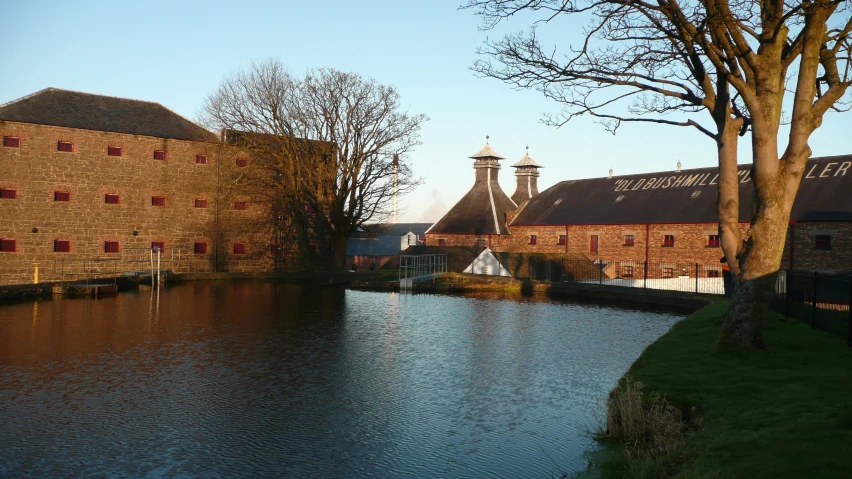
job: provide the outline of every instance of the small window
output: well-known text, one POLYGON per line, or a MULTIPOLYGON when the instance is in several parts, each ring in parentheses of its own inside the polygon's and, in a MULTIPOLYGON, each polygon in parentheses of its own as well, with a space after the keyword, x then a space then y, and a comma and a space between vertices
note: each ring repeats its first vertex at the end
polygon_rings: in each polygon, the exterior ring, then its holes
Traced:
POLYGON ((108 149, 107 154, 108 156, 121 157, 122 155, 122 147, 115 147, 109 146, 108 149))
POLYGON ((165 206, 166 202, 166 201, 165 197, 159 196, 152 196, 151 201, 151 205, 154 206, 160 207, 165 206))
POLYGON ((207 254, 207 243, 205 242, 198 242, 194 243, 194 254, 207 254))
POLYGON ((162 252, 166 251, 165 250, 165 243, 163 242, 151 242, 151 249, 154 250, 158 250, 162 252))
POLYGON ((597 235, 591 235, 590 238, 590 253, 598 253, 599 249, 599 236, 597 235))
POLYGON ((242 158, 237 158, 235 161, 236 166, 241 168, 247 166, 247 160, 242 158))
POLYGON ((70 192, 65 192, 55 191, 54 194, 54 201, 57 202, 69 202, 70 200, 70 192))
POLYGON ((160 150, 155 150, 153 153, 153 159, 156 160, 166 160, 166 151, 160 150))
POLYGON ((0 239, 0 252, 16 252, 16 239, 0 239))
POLYGON ((625 278, 632 278, 634 275, 634 267, 631 265, 625 265, 627 266, 622 266, 622 277, 625 278))
POLYGON ((69 240, 54 240, 54 252, 65 253, 70 252, 71 249, 69 240))
POLYGON ((120 198, 118 194, 105 194, 105 203, 108 204, 119 204, 120 202, 120 198))
POLYGON ((718 278, 722 275, 721 274, 719 270, 708 270, 707 273, 707 277, 710 278, 718 278))
POLYGON ((815 235, 815 249, 820 250, 831 250, 831 235, 815 235))
POLYGON ((73 152, 73 142, 59 141, 57 144, 57 151, 62 152, 73 152))
POLYGON ((207 156, 205 155, 196 155, 195 160, 196 164, 207 164, 207 156))
POLYGON ((304 208, 305 212, 310 215, 314 215, 315 213, 315 209, 310 205, 305 205, 304 208))
POLYGON ((673 278, 675 277, 674 272, 674 268, 672 267, 663 267, 662 270, 662 277, 665 278, 673 278))
POLYGON ((537 243, 537 235, 530 235, 529 238, 529 244, 532 245, 536 245, 537 243))
POLYGON ((718 235, 708 235, 708 239, 707 246, 710 247, 718 247, 720 246, 719 237, 718 235))
POLYGON ((104 244, 104 253, 119 253, 119 242, 117 241, 105 241, 104 244))
POLYGON ((559 235, 558 238, 558 245, 566 245, 567 241, 567 236, 565 235, 559 235))
POLYGON ((235 255, 242 255, 246 254, 246 245, 243 243, 235 243, 234 246, 233 250, 235 255))
MULTIPOLYGON (((482 248, 487 246, 487 240, 483 238, 477 238, 475 242, 475 246, 478 248, 482 248)), ((409 243, 410 245, 410 241, 409 239, 409 243)))
POLYGON ((446 239, 441 238, 439 239, 438 240, 438 246, 446 246, 446 239))
POLYGON ((4 188, 0 188, 0 198, 3 199, 16 199, 17 197, 17 190, 13 189, 4 188))
POLYGON ((674 235, 664 235, 664 238, 663 247, 673 247, 674 245, 675 239, 674 235))
POLYGON ((635 242, 634 237, 634 235, 624 235, 624 241, 623 245, 626 246, 634 246, 635 242))
POLYGON ((4 136, 3 139, 3 146, 5 147, 16 148, 20 148, 20 138, 18 137, 4 136))
POLYGON ((237 210, 246 210, 247 208, 247 202, 245 201, 236 201, 234 204, 234 209, 237 210))
POLYGON ((205 199, 195 199, 194 207, 197 208, 207 208, 207 200, 205 199))

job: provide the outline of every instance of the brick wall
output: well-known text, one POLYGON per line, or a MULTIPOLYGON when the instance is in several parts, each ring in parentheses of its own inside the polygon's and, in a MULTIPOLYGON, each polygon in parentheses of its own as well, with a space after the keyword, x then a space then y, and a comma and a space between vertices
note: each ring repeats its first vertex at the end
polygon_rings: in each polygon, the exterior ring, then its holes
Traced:
MULTIPOLYGON (((216 224, 217 163, 217 144, 0 121, 0 136, 20 137, 20 148, 0 147, 0 187, 17 190, 16 199, 0 199, 0 238, 15 240, 16 252, 0 252, 0 285, 32 282, 33 263, 40 263, 40 281, 62 280, 61 271, 82 273, 83 260, 110 258, 118 261, 97 263, 99 268, 148 269, 147 263, 130 264, 133 248, 150 248, 152 242, 164 242, 164 267, 180 272, 212 271, 217 258, 220 270, 253 271, 269 269, 272 263, 267 241, 263 241, 256 225, 263 209, 247 198, 248 208, 235 211, 230 197, 219 199, 220 223, 216 224), (54 252, 54 240, 70 240, 71 250, 67 253, 54 252), (104 253, 105 241, 119 242, 119 253, 104 253), (57 146, 58 141, 73 142, 73 152, 59 152, 57 146), (56 191, 70 193, 70 202, 53 201, 56 191), (207 243, 207 254, 194 254, 194 243, 207 243), (107 156, 107 147, 122 147, 122 157, 107 156), (119 204, 105 204, 106 194, 119 194, 119 204), (246 243, 246 254, 234 254, 234 243, 246 243), (154 196, 166 198, 164 207, 151 205, 154 196), (166 151, 166 160, 154 160, 154 150, 166 151), (207 155, 207 164, 196 164, 196 155, 207 155), (207 200, 207 208, 196 208, 195 199, 207 200)), ((222 159, 221 174, 229 174, 233 167, 222 159)))
MULTIPOLYGON (((494 235, 490 238, 492 251, 514 253, 583 254, 590 259, 617 262, 646 262, 646 246, 647 242, 647 260, 651 263, 698 263, 708 265, 716 265, 724 254, 719 246, 709 246, 709 236, 717 234, 717 224, 669 224, 647 225, 642 224, 624 225, 511 226, 512 235, 494 235), (592 236, 597 236, 598 252, 591 251, 592 236), (674 236, 673 246, 665 246, 665 236, 674 236), (624 238, 628 235, 633 235, 633 246, 627 245, 624 238), (565 244, 559 244, 560 234, 566 237, 565 244), (532 235, 536 236, 535 244, 531 244, 530 239, 532 235)), ((781 268, 789 268, 791 248, 790 236, 794 238, 792 245, 793 267, 798 270, 843 271, 852 270, 852 223, 797 223, 790 225, 781 268), (821 250, 816 247, 816 235, 831 236, 830 250, 821 250)), ((444 239, 446 246, 474 246, 477 237, 469 235, 430 234, 427 235, 427 246, 438 246, 438 239, 444 239)), ((744 223, 739 225, 744 238, 748 228, 748 224, 744 223)))

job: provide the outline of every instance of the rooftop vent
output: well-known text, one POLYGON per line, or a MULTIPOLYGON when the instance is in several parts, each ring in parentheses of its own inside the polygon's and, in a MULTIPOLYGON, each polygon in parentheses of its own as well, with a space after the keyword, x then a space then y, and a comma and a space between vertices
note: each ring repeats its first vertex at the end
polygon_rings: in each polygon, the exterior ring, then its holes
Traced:
POLYGON ((696 190, 691 194, 691 198, 695 199, 701 195, 701 190, 696 190))
POLYGON ((615 202, 620 202, 624 199, 625 195, 619 195, 615 200, 615 202))
POLYGON ((613 176, 613 170, 614 169, 610 168, 608 173, 608 177, 610 180, 613 176))
POLYGON ((682 168, 682 162, 680 161, 678 161, 676 167, 677 165, 677 172, 680 172, 682 168))

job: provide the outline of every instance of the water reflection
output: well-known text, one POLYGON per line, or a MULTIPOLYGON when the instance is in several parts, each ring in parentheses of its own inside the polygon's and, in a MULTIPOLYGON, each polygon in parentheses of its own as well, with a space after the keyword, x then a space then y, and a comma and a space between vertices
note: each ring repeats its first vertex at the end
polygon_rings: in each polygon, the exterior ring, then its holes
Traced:
POLYGON ((600 400, 639 352, 678 319, 673 315, 503 295, 461 297, 357 292, 328 287, 307 288, 270 282, 192 283, 99 299, 65 299, 0 307, 0 476, 114 476, 423 477, 550 477, 558 472, 548 455, 570 470, 584 467, 582 452, 592 444, 585 432, 593 425, 600 400))

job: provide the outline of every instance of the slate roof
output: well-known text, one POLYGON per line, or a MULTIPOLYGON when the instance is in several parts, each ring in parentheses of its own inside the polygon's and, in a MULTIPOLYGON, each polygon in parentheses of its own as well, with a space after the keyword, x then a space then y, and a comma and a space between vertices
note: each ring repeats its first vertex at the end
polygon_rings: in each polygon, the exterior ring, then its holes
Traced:
MULTIPOLYGON (((512 225, 615 224, 664 223, 716 223, 717 177, 718 167, 602 178, 564 181, 553 186, 531 199, 513 221, 512 225)), ((852 155, 812 158, 808 161, 798 194, 791 213, 791 221, 852 221, 852 155)), ((750 176, 751 165, 740 165, 740 222, 750 221, 753 204, 753 186, 750 176)))
POLYGON ((470 158, 478 159, 487 158, 504 159, 506 158, 496 153, 487 142, 486 145, 478 152, 468 157, 470 158))
POLYGON ((427 231, 431 234, 436 233, 483 235, 494 234, 510 234, 505 220, 507 212, 517 210, 517 205, 504 193, 499 184, 496 174, 491 174, 490 182, 483 171, 477 171, 477 180, 471 190, 460 200, 437 222, 427 231))
POLYGON ((347 247, 346 256, 393 256, 400 252, 401 240, 399 236, 389 236, 380 236, 376 238, 350 238, 347 247))
POLYGON ((420 238, 422 238, 427 230, 432 226, 432 223, 388 223, 386 224, 382 224, 376 225, 376 232, 380 235, 395 235, 398 237, 406 234, 410 232, 415 234, 420 238))
POLYGON ((48 88, 0 106, 0 120, 100 131, 131 134, 190 141, 216 141, 215 135, 158 103, 92 94, 53 88, 48 88))

